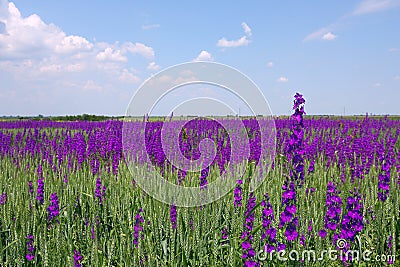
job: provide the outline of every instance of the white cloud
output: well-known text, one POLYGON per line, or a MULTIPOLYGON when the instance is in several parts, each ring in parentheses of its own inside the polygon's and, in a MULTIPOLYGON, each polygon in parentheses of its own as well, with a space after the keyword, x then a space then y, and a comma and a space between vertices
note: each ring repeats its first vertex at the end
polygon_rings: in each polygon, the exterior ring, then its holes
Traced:
POLYGON ((270 61, 268 62, 267 63, 267 67, 272 68, 274 66, 274 62, 270 61))
POLYGON ((123 62, 127 62, 127 57, 122 54, 121 50, 118 50, 114 51, 110 46, 103 51, 98 53, 96 57, 98 60, 103 61, 110 61, 123 62))
POLYGON ((214 61, 214 59, 210 53, 204 50, 202 51, 201 51, 199 55, 193 60, 195 61, 214 61))
POLYGON ((22 16, 15 4, 6 0, 0 0, 0 74, 8 76, 9 87, 16 88, 16 94, 32 99, 37 98, 41 95, 55 95, 61 92, 70 92, 78 93, 83 91, 106 94, 112 91, 123 90, 125 84, 140 82, 140 77, 134 70, 128 60, 129 54, 135 54, 147 59, 148 68, 154 70, 160 67, 154 63, 155 54, 153 48, 139 42, 113 43, 90 41, 82 36, 66 34, 62 29, 53 24, 45 23, 37 14, 22 16))
POLYGON ((324 40, 329 41, 335 40, 337 37, 338 36, 332 33, 333 32, 329 32, 325 34, 322 36, 323 41, 324 40))
POLYGON ((161 67, 158 65, 154 62, 150 62, 147 67, 148 70, 156 71, 161 67))
POLYGON ((247 36, 244 36, 237 40, 230 40, 230 41, 225 38, 225 37, 219 40, 218 41, 217 46, 222 47, 232 47, 247 46, 250 42, 251 41, 247 39, 247 36))
POLYGON ((252 41, 248 38, 252 36, 252 32, 249 26, 244 22, 241 24, 244 31, 245 35, 240 38, 236 40, 228 40, 224 37, 219 40, 218 39, 217 46, 220 47, 224 47, 222 48, 231 47, 235 47, 246 46, 252 41))
POLYGON ((400 75, 396 75, 394 78, 394 80, 400 80, 400 75))
POLYGON ((352 14, 355 15, 360 15, 382 11, 396 6, 400 4, 399 1, 395 0, 364 0, 355 8, 352 14))
POLYGON ((319 39, 324 36, 330 32, 335 30, 346 20, 355 16, 373 13, 386 10, 400 6, 400 0, 364 0, 360 3, 359 3, 350 15, 345 15, 341 17, 335 22, 326 27, 321 28, 313 32, 306 36, 303 40, 305 42, 313 40, 319 39))
POLYGON ((396 52, 400 49, 396 48, 389 48, 388 51, 391 52, 396 52))
POLYGON ((142 30, 148 30, 158 28, 160 27, 160 24, 151 24, 149 25, 142 25, 142 30))
POLYGON ((246 35, 250 37, 251 35, 252 37, 252 33, 251 28, 246 24, 248 23, 242 22, 242 24, 241 24, 244 31, 246 35))
POLYGON ((288 78, 283 76, 281 78, 280 76, 277 80, 277 82, 279 82, 283 83, 288 82, 288 78))
POLYGON ((84 38, 80 36, 76 36, 72 35, 70 36, 65 36, 61 42, 59 42, 61 43, 56 45, 55 50, 56 52, 61 53, 71 53, 79 51, 88 51, 92 49, 93 48, 93 44, 88 41, 84 38))
POLYGON ((131 72, 127 69, 123 69, 123 70, 120 76, 119 75, 119 80, 123 82, 130 83, 138 83, 142 80, 140 78, 133 73, 131 72))
POLYGON ((311 33, 305 37, 303 41, 305 42, 322 38, 322 36, 326 35, 330 30, 333 27, 331 26, 327 27, 325 27, 320 29, 316 31, 311 33))
POLYGON ((4 25, 4 30, 7 34, 0 34, 0 59, 19 59, 24 58, 39 57, 53 52, 56 46, 61 43, 65 35, 59 28, 52 24, 45 24, 38 15, 34 14, 24 18, 14 4, 2 0, 0 14, 1 21, 4 25))
POLYGON ((155 54, 155 53, 152 47, 146 46, 145 44, 137 42, 135 43, 128 42, 123 44, 122 49, 134 54, 138 54, 144 57, 149 58, 154 58, 155 54))

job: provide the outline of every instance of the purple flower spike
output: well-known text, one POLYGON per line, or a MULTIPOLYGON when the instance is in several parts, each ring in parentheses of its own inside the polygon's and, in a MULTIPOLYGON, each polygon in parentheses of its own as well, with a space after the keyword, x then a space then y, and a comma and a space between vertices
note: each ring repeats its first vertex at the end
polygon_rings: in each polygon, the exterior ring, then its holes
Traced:
POLYGON ((0 205, 4 205, 5 204, 7 200, 7 196, 6 192, 5 192, 1 194, 0 197, 0 205))
POLYGON ((29 261, 35 260, 33 259, 35 258, 34 253, 35 249, 33 244, 34 238, 33 236, 29 234, 26 238, 28 239, 27 242, 27 247, 28 253, 26 255, 26 259, 29 261))
POLYGON ((48 222, 50 222, 56 217, 59 215, 59 201, 56 193, 52 193, 50 197, 50 202, 51 202, 48 208, 47 207, 48 215, 48 222))
POLYGON ((30 195, 33 195, 34 192, 33 183, 32 181, 28 181, 28 191, 30 195))
POLYGON ((255 214, 254 210, 253 210, 256 204, 256 198, 253 193, 254 192, 250 193, 247 205, 246 204, 245 221, 243 225, 244 229, 244 230, 241 236, 242 242, 242 251, 243 249, 242 258, 246 259, 245 264, 245 266, 258 266, 257 263, 253 259, 256 253, 252 247, 251 243, 253 240, 252 233, 253 227, 253 223, 255 218, 255 214))
POLYGON ((176 207, 175 205, 171 205, 170 212, 170 219, 172 227, 172 229, 176 229, 177 227, 177 214, 176 207))
POLYGON ((44 179, 42 178, 40 178, 37 183, 38 183, 37 191, 37 195, 36 198, 41 206, 44 202, 44 179))
MULTIPOLYGON (((144 218, 142 217, 141 212, 144 210, 140 209, 139 208, 139 212, 136 214, 135 219, 134 232, 133 234, 134 238, 133 242, 136 248, 138 248, 139 242, 140 231, 141 232, 143 232, 143 226, 142 226, 144 222, 144 218)), ((141 237, 144 238, 144 236, 141 237)))
POLYGON ((237 185, 234 190, 234 206, 235 208, 243 206, 242 205, 242 189, 241 184, 243 183, 242 180, 237 180, 237 185))
POLYGON ((82 267, 82 266, 81 262, 83 258, 82 258, 81 254, 78 250, 74 250, 74 267, 82 267))
POLYGON ((96 182, 95 197, 97 197, 100 205, 103 205, 103 201, 106 195, 106 188, 101 182, 101 177, 97 178, 96 182))

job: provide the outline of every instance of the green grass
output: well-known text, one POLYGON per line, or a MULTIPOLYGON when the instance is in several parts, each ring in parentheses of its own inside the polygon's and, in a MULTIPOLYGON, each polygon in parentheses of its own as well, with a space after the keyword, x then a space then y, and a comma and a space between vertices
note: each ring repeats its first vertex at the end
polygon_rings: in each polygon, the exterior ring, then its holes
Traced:
MULTIPOLYGON (((31 158, 23 159, 17 168, 7 157, 0 160, 0 192, 7 192, 7 203, 0 207, 0 266, 28 266, 33 264, 26 261, 26 235, 34 234, 35 262, 41 266, 73 266, 73 249, 79 250, 83 257, 83 266, 242 266, 241 236, 243 228, 245 205, 249 193, 245 188, 243 206, 235 211, 232 191, 220 200, 200 208, 177 208, 178 224, 177 229, 172 229, 169 216, 170 206, 159 202, 145 193, 137 186, 132 186, 132 177, 125 165, 120 166, 118 178, 112 175, 102 175, 102 181, 107 187, 107 196, 102 207, 94 197, 96 177, 91 174, 89 166, 85 165, 77 173, 68 173, 68 185, 63 184, 63 174, 55 173, 48 166, 44 166, 45 186, 45 205, 38 205, 34 197, 29 195, 27 181, 32 180, 37 188, 36 160, 31 158), (50 194, 57 192, 60 202, 59 222, 48 227, 46 207, 48 207, 50 194), (133 232, 136 214, 141 207, 145 219, 143 236, 137 249, 133 244, 133 232), (223 227, 229 228, 229 243, 227 244, 220 238, 223 227), (92 226, 96 237, 92 239, 92 226), (189 224, 193 220, 193 229, 189 224)), ((315 174, 307 175, 304 187, 298 191, 299 234, 307 233, 309 222, 313 221, 313 230, 307 237, 306 248, 297 242, 290 248, 299 250, 314 249, 318 252, 333 247, 330 236, 322 240, 318 235, 318 230, 323 228, 323 219, 326 210, 325 205, 326 185, 329 180, 336 180, 340 175, 336 168, 326 168, 323 158, 316 162, 315 174), (312 187, 317 188, 316 192, 307 195, 305 190, 312 187)), ((377 184, 378 171, 374 167, 364 179, 358 181, 360 192, 365 195, 364 207, 371 206, 377 219, 366 225, 361 234, 363 249, 369 249, 378 254, 388 254, 385 243, 388 235, 395 235, 396 241, 400 232, 399 213, 399 188, 393 178, 391 187, 389 200, 384 203, 377 201, 377 184)), ((275 169, 269 172, 262 186, 255 191, 258 205, 266 192, 270 195, 276 219, 281 211, 281 188, 287 171, 282 163, 286 159, 278 157, 275 169)), ((260 240, 262 228, 261 223, 262 206, 257 205, 255 210, 254 235, 253 247, 258 252, 264 245, 260 240)), ((305 266, 341 266, 341 262, 337 261, 305 262, 305 266)), ((345 200, 354 184, 348 182, 339 185, 341 196, 345 200)), ((304 266, 297 262, 280 262, 275 257, 274 266, 304 266)), ((284 242, 284 229, 278 229, 278 240, 284 242)), ((265 261, 263 266, 272 266, 272 262, 265 261)), ((139 165, 138 174, 133 173, 133 178, 143 171, 139 165)), ((371 215, 365 214, 370 220, 371 215)), ((278 226, 277 219, 274 226, 278 226)))

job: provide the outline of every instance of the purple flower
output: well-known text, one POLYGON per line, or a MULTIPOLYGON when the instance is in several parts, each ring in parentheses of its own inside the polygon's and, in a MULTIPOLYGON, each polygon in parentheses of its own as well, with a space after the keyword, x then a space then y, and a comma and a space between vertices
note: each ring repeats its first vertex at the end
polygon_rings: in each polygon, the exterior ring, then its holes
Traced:
POLYGON ((34 258, 35 257, 34 254, 35 249, 33 244, 34 238, 33 236, 29 234, 26 238, 28 239, 27 242, 27 247, 28 253, 26 254, 26 258, 28 261, 32 261, 34 258))
POLYGON ((279 252, 282 251, 286 249, 286 245, 282 243, 279 243, 277 247, 277 251, 279 252))
MULTIPOLYGON (((252 264, 255 262, 251 259, 255 256, 255 252, 251 245, 253 238, 252 236, 253 224, 255 217, 255 211, 253 210, 256 204, 256 198, 253 193, 254 192, 250 193, 248 201, 246 207, 245 217, 245 221, 243 225, 244 229, 244 230, 241 236, 242 242, 242 248, 243 252, 242 254, 242 258, 248 260, 244 263, 250 264, 252 264)), ((253 265, 248 265, 251 266, 253 265)))
POLYGON ((326 230, 322 229, 320 231, 319 229, 319 233, 318 231, 320 237, 324 239, 325 238, 327 234, 326 230))
POLYGON ((243 206, 242 205, 242 189, 241 184, 243 183, 242 180, 237 180, 237 185, 234 190, 234 206, 235 208, 243 206))
MULTIPOLYGON (((341 206, 342 208, 342 200, 339 195, 340 191, 336 189, 336 187, 334 183, 330 181, 327 186, 326 201, 327 210, 325 215, 324 218, 324 226, 325 230, 329 230, 334 231, 337 229, 340 219, 342 211, 341 206)), ((320 235, 323 239, 324 237, 320 235)))
POLYGON ((308 174, 313 173, 314 173, 315 167, 315 160, 313 160, 310 164, 308 170, 308 174))
POLYGON ((172 227, 172 229, 176 229, 177 227, 177 214, 176 207, 175 205, 171 205, 170 212, 170 219, 172 227))
MULTIPOLYGON (((138 248, 140 232, 143 232, 143 228, 142 224, 144 223, 144 219, 141 214, 142 211, 144 211, 140 208, 138 212, 135 217, 134 233, 133 234, 134 238, 133 242, 136 248, 138 248)), ((144 237, 143 235, 142 237, 144 237)))
POLYGON ((250 193, 248 201, 246 208, 245 215, 245 222, 243 225, 245 230, 246 236, 247 237, 249 237, 253 228, 253 224, 255 216, 255 211, 252 209, 255 207, 256 203, 256 197, 255 197, 253 192, 251 193, 250 193))
POLYGON ((95 197, 97 197, 100 205, 103 205, 103 201, 106 195, 106 187, 101 183, 101 179, 99 176, 96 180, 96 186, 95 193, 95 197))
POLYGON ((296 93, 293 107, 294 113, 292 117, 295 121, 292 127, 292 131, 289 142, 288 151, 290 158, 291 156, 292 166, 291 175, 292 181, 296 182, 300 186, 302 186, 304 178, 304 160, 302 155, 305 153, 303 142, 304 132, 303 130, 304 126, 303 124, 304 106, 305 101, 301 94, 296 93))
POLYGON ((274 245, 272 245, 276 243, 275 236, 276 238, 276 230, 272 225, 273 220, 274 222, 274 214, 272 206, 270 202, 270 199, 267 193, 266 193, 263 200, 261 204, 264 208, 263 207, 262 218, 262 225, 264 230, 261 235, 261 240, 265 240, 266 238, 266 243, 267 251, 269 252, 273 250, 274 249, 274 245))
POLYGON ((201 169, 200 184, 200 188, 206 188, 208 183, 207 178, 207 177, 209 173, 209 167, 206 168, 202 170, 201 169))
POLYGON ((43 178, 39 178, 38 183, 37 181, 38 185, 37 190, 37 194, 36 198, 41 206, 44 202, 44 180, 43 178))
POLYGON ((285 232, 286 239, 289 241, 293 241, 298 238, 298 233, 296 229, 296 225, 292 220, 287 226, 285 232))
POLYGON ((91 238, 94 239, 96 238, 95 229, 94 225, 92 223, 91 232, 91 238))
POLYGON ((286 225, 285 236, 288 241, 292 241, 298 238, 298 233, 296 229, 299 220, 295 216, 297 211, 296 204, 296 194, 294 181, 289 182, 291 183, 287 187, 287 180, 285 183, 282 187, 284 191, 282 195, 282 205, 285 207, 283 212, 281 213, 280 218, 279 227, 281 228, 286 225))
POLYGON ((393 237, 391 236, 390 235, 387 242, 388 248, 392 248, 393 244, 392 243, 393 237))
POLYGON ((228 228, 226 227, 224 227, 221 232, 222 238, 223 239, 225 240, 228 239, 228 228))
POLYGON ((80 267, 82 266, 81 262, 83 258, 82 258, 81 254, 78 250, 74 250, 74 266, 76 267, 80 267))
POLYGON ((347 206, 346 208, 348 212, 343 217, 341 225, 342 227, 340 235, 341 239, 347 239, 353 241, 356 234, 362 231, 364 225, 363 220, 363 208, 362 197, 355 188, 354 190, 349 192, 353 195, 348 197, 347 202, 347 206))
POLYGON ((59 201, 56 193, 52 193, 50 197, 50 204, 48 208, 47 207, 48 215, 48 222, 52 221, 53 219, 59 215, 59 201))
POLYGON ((1 194, 0 197, 0 205, 4 205, 5 204, 7 200, 7 196, 6 192, 5 192, 1 194))
POLYGON ((387 156, 383 159, 383 163, 381 168, 381 172, 378 177, 379 178, 378 185, 378 199, 383 202, 387 199, 389 195, 390 183, 390 168, 391 170, 390 162, 387 156))
POLYGON ((28 181, 28 191, 31 196, 34 192, 33 183, 32 181, 28 181))

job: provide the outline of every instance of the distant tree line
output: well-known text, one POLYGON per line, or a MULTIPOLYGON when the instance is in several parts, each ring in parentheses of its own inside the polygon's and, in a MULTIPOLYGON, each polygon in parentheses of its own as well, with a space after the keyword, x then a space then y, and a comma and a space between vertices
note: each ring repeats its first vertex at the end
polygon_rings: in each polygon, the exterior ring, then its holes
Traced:
MULTIPOLYGON (((112 116, 96 115, 87 114, 83 114, 81 115, 75 115, 55 116, 47 116, 39 115, 34 117, 24 116, 20 116, 14 117, 14 119, 24 120, 28 119, 29 120, 41 120, 62 121, 100 121, 117 119, 121 119, 124 117, 122 116, 115 116, 117 117, 112 116)), ((13 119, 9 117, 8 117, 9 119, 13 119)))

